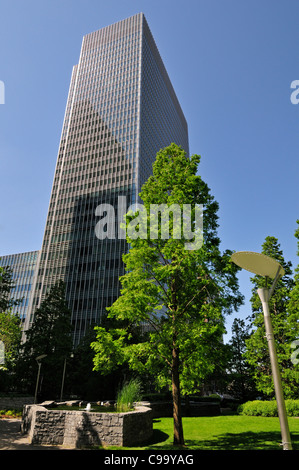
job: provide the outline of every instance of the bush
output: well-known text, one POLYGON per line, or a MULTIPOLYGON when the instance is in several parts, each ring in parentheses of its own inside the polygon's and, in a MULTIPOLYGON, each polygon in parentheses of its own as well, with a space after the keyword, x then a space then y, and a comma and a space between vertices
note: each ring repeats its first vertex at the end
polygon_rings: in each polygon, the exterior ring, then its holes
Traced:
POLYGON ((299 400, 288 399, 290 400, 286 400, 286 405, 287 415, 291 417, 298 417, 299 415, 299 400))
MULTIPOLYGON (((242 415, 251 416, 276 417, 278 416, 277 404, 276 401, 269 401, 253 400, 255 401, 250 401, 243 404, 238 407, 238 413, 242 415)), ((287 415, 292 417, 295 416, 299 416, 299 400, 286 400, 285 403, 286 405, 287 415)))
POLYGON ((122 389, 117 393, 117 412, 123 412, 131 410, 135 401, 140 401, 142 397, 141 392, 141 382, 137 379, 132 379, 131 381, 124 385, 122 389))
POLYGON ((0 410, 0 418, 18 418, 22 416, 22 410, 18 410, 14 409, 10 410, 4 409, 6 410, 0 410))
POLYGON ((277 408, 276 401, 267 401, 253 400, 255 401, 250 401, 243 404, 238 408, 238 412, 243 415, 250 416, 254 416, 273 417, 278 415, 277 412, 277 408))

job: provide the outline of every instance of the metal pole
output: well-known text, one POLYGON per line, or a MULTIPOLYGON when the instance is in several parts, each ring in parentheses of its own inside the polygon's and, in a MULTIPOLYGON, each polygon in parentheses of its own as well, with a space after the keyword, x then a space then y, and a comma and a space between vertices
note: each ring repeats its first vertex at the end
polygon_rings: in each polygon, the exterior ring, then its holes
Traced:
POLYGON ((262 288, 256 290, 260 298, 263 307, 266 335, 268 343, 272 372, 275 392, 280 423, 283 450, 292 450, 292 447, 289 429, 285 404, 282 388, 281 378, 274 339, 273 331, 268 301, 270 297, 268 289, 262 288))
POLYGON ((38 371, 36 385, 35 391, 34 404, 36 404, 37 398, 38 386, 40 374, 41 364, 41 362, 37 362, 38 364, 38 371))
POLYGON ((60 397, 60 401, 62 401, 63 392, 64 384, 65 377, 66 365, 66 359, 65 357, 64 363, 63 374, 62 379, 61 392, 60 397))

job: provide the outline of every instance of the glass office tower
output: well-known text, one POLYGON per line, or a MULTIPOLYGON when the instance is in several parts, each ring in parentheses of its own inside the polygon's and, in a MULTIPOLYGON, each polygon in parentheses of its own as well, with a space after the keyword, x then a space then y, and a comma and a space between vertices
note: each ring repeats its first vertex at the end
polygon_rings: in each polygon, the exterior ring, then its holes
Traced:
POLYGON ((33 251, 7 255, 0 257, 0 266, 4 268, 9 267, 12 272, 12 279, 15 287, 10 291, 9 299, 22 299, 20 304, 12 307, 12 312, 18 314, 22 322, 24 323, 28 312, 31 307, 31 300, 32 294, 36 280, 37 268, 40 251, 33 251))
POLYGON ((34 320, 34 311, 40 304, 51 286, 59 279, 65 280, 67 300, 72 312, 72 323, 74 327, 74 344, 78 344, 89 326, 100 321, 102 316, 119 295, 119 278, 124 272, 122 256, 127 250, 126 240, 120 238, 116 232, 115 239, 107 238, 100 241, 95 234, 95 228, 99 218, 95 213, 98 205, 104 203, 113 205, 117 217, 118 196, 126 196, 127 207, 138 200, 138 194, 142 185, 150 175, 157 151, 173 142, 183 147, 188 152, 188 133, 186 121, 144 16, 142 13, 87 35, 83 39, 78 65, 74 66, 72 73, 48 214, 43 242, 32 311, 27 326, 34 320))

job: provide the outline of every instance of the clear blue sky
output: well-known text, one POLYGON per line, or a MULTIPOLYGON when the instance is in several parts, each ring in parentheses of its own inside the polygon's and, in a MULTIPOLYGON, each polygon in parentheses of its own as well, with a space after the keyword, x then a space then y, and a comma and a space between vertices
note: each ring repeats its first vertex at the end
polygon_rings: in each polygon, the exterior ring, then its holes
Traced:
MULTIPOLYGON (((5 104, 0 106, 0 167, 1 197, 0 230, 0 255, 40 249, 43 235, 72 67, 78 60, 83 35, 143 11, 147 19, 189 124, 190 151, 203 156, 199 171, 220 205, 219 233, 223 249, 259 251, 266 236, 270 235, 278 238, 286 260, 292 261, 294 267, 298 266, 297 245, 294 233, 299 216, 298 195, 299 106, 291 103, 291 82, 299 79, 299 1, 293 0, 83 0, 2 0, 0 4, 0 80, 5 83, 5 104)), ((245 271, 239 275, 241 289, 246 298, 246 305, 229 320, 228 328, 235 316, 245 318, 250 312, 249 300, 251 291, 250 274, 245 271)))

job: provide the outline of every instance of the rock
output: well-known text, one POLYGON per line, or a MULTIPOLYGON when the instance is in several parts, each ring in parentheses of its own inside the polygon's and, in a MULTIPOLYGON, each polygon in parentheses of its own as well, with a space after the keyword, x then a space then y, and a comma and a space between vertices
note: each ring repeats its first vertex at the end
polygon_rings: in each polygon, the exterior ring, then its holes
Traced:
POLYGON ((81 403, 80 400, 71 400, 66 402, 66 406, 77 406, 81 403))
POLYGON ((47 400, 49 401, 45 401, 39 404, 39 405, 48 407, 52 406, 51 407, 56 405, 56 402, 51 400, 47 400))

